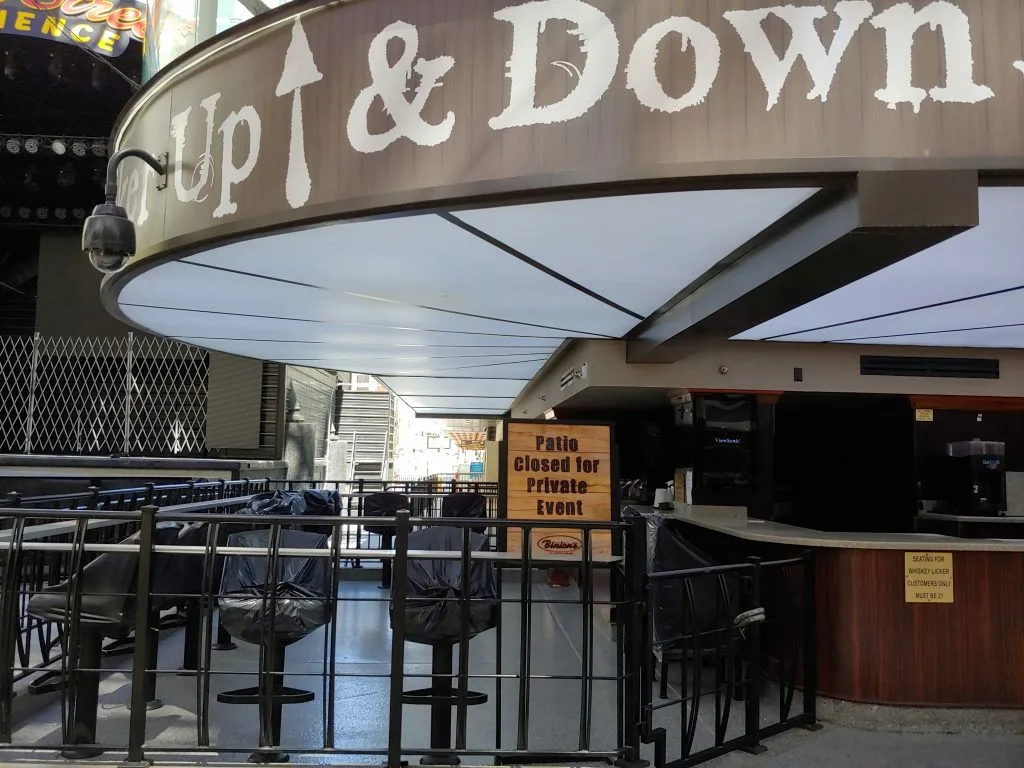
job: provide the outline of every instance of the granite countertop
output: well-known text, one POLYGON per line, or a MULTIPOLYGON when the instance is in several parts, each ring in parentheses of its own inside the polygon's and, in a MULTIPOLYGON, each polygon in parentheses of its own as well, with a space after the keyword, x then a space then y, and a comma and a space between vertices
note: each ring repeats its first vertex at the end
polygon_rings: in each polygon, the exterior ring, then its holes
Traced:
POLYGON ((632 505, 641 512, 652 513, 745 540, 798 547, 887 550, 957 551, 991 551, 1024 552, 1024 539, 964 539, 929 533, 893 533, 825 532, 746 517, 735 513, 699 512, 692 508, 670 511, 661 511, 654 508, 632 505))

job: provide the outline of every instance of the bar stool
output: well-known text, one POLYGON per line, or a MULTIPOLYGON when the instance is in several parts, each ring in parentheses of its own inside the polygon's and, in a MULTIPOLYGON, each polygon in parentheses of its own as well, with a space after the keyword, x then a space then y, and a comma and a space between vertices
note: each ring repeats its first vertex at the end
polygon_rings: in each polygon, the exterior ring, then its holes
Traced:
MULTIPOLYGON (((441 518, 478 518, 486 520, 487 516, 487 498, 481 494, 457 492, 447 495, 442 499, 441 518)), ((482 534, 486 532, 487 525, 473 526, 471 530, 476 533, 482 534)))
MULTIPOLYGON (((406 640, 432 646, 431 686, 427 688, 403 692, 402 704, 430 706, 430 748, 435 754, 421 758, 420 765, 459 765, 459 758, 445 751, 451 749, 452 732, 452 707, 464 702, 465 706, 477 706, 489 700, 486 693, 456 689, 453 685, 453 653, 456 645, 497 626, 499 605, 493 562, 472 560, 469 571, 470 585, 463 585, 463 564, 458 560, 437 560, 415 559, 408 562, 406 611, 403 617, 395 617, 392 603, 391 622, 404 621, 406 640)), ((437 526, 410 533, 408 546, 409 550, 442 551, 460 551, 463 547, 463 530, 456 528, 437 526)), ((487 537, 470 532, 470 552, 486 552, 489 548, 487 537)), ((462 660, 468 667, 468 649, 463 649, 462 660)), ((468 676, 468 669, 462 668, 459 674, 468 676)))
MULTIPOLYGON (((134 553, 108 552, 100 555, 81 570, 80 589, 75 589, 70 579, 32 596, 28 603, 28 613, 37 618, 63 624, 69 646, 69 678, 72 682, 64 691, 70 699, 71 720, 64 725, 65 748, 61 753, 66 759, 85 759, 103 754, 104 749, 96 744, 96 733, 103 638, 121 639, 134 630, 136 584, 138 575, 138 555, 134 553)), ((154 553, 151 561, 153 592, 159 596, 153 600, 146 633, 148 666, 157 666, 160 611, 172 604, 174 599, 160 596, 174 581, 172 556, 154 553)), ((156 546, 176 543, 178 535, 177 525, 158 525, 153 539, 156 546)), ((148 709, 155 709, 162 705, 155 695, 156 673, 151 671, 146 677, 148 709)), ((137 533, 120 542, 124 544, 139 543, 141 536, 137 533)))
MULTIPOLYGON (((411 506, 409 498, 401 494, 390 492, 378 492, 365 497, 361 514, 364 518, 371 517, 392 517, 400 510, 410 510, 411 506)), ((395 530, 393 526, 384 526, 364 525, 364 529, 369 533, 379 535, 381 539, 381 549, 387 550, 392 548, 395 530)), ((391 588, 392 572, 392 562, 388 559, 384 559, 382 565, 382 574, 381 589, 387 589, 391 588)))
POLYGON ((260 646, 259 681, 257 686, 219 693, 216 700, 228 704, 257 704, 259 708, 259 749, 248 757, 251 763, 276 763, 289 761, 288 754, 280 751, 283 705, 313 702, 315 692, 284 686, 286 648, 329 622, 333 614, 335 599, 329 558, 280 556, 278 549, 327 549, 327 536, 302 531, 272 529, 233 534, 228 541, 229 547, 249 547, 260 554, 228 557, 225 566, 220 604, 221 620, 233 637, 260 646))

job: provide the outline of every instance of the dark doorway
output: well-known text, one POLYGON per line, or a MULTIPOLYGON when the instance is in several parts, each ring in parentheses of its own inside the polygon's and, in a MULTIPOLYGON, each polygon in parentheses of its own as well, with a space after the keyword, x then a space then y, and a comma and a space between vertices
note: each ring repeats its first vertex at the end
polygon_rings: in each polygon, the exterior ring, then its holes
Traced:
POLYGON ((775 480, 777 508, 787 510, 785 522, 808 528, 830 531, 889 532, 912 531, 915 512, 913 415, 909 398, 902 396, 845 395, 787 393, 780 398, 775 413, 775 480))

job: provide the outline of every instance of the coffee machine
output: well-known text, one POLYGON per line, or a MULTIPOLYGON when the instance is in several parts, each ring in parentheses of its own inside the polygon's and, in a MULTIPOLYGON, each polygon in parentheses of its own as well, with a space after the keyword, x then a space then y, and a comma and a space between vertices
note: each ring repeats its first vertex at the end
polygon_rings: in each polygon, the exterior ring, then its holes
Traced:
POLYGON ((977 440, 947 443, 946 465, 948 472, 945 479, 945 500, 951 514, 967 516, 997 516, 1005 514, 1007 508, 1006 503, 1005 443, 977 440))

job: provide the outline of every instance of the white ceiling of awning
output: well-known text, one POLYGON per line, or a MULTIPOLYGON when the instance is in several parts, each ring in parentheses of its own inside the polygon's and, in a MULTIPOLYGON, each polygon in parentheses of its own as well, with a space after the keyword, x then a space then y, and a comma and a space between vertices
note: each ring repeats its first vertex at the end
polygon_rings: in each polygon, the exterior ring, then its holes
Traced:
POLYGON ((992 187, 980 189, 980 225, 739 335, 736 339, 926 346, 1024 348, 1024 258, 1021 251, 1024 240, 1024 187, 992 187))
POLYGON ((818 191, 809 187, 676 192, 544 203, 333 224, 234 243, 156 267, 128 279, 117 300, 126 317, 150 331, 223 352, 299 365, 373 374, 422 414, 500 415, 565 338, 620 338, 720 261, 818 191))

